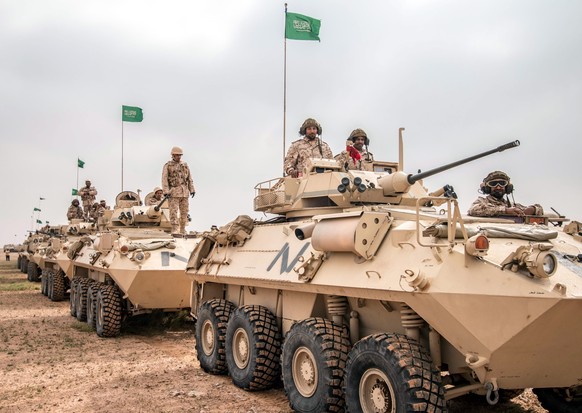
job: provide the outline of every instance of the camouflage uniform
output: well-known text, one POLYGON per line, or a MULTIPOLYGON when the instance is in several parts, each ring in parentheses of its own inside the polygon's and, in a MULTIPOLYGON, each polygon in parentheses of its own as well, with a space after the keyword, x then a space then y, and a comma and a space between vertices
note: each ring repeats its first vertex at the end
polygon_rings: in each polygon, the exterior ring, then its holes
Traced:
POLYGON ((188 215, 189 209, 188 196, 195 191, 193 181, 189 167, 185 162, 181 161, 177 162, 172 160, 164 164, 162 176, 162 188, 164 193, 170 195, 169 202, 170 219, 172 228, 172 233, 185 233, 185 228, 188 222, 188 215), (179 211, 179 222, 178 219, 178 209, 179 211))
POLYGON ((84 210, 88 212, 89 211, 90 211, 92 206, 95 201, 97 193, 97 192, 94 186, 90 186, 88 187, 86 186, 78 190, 78 195, 81 196, 82 201, 84 210))
POLYGON ((306 160, 310 158, 324 158, 333 159, 333 154, 327 143, 322 141, 318 138, 311 140, 305 137, 292 143, 287 152, 284 163, 285 172, 290 175, 293 170, 302 173, 306 160))
MULTIPOLYGON (((512 205, 504 199, 498 199, 492 195, 489 195, 485 197, 480 197, 474 201, 469 210, 468 215, 472 216, 493 217, 501 215, 506 215, 506 209, 512 207, 516 207, 524 209, 527 207, 517 203, 512 205)), ((534 204, 535 211, 535 215, 543 215, 543 210, 542 206, 538 204, 534 204)))
POLYGON ((148 199, 147 206, 155 206, 159 203, 160 203, 163 198, 158 200, 158 199, 154 197, 156 196, 152 196, 152 197, 148 199))
POLYGON ((342 166, 347 170, 356 170, 373 171, 373 167, 372 162, 374 161, 373 154, 365 150, 367 149, 362 149, 362 151, 359 151, 361 158, 360 160, 355 160, 351 158, 349 152, 346 150, 335 156, 335 159, 339 161, 342 166))
POLYGON ((68 220, 77 219, 82 219, 84 218, 83 209, 78 205, 73 205, 73 204, 69 206, 67 213, 67 218, 68 220))

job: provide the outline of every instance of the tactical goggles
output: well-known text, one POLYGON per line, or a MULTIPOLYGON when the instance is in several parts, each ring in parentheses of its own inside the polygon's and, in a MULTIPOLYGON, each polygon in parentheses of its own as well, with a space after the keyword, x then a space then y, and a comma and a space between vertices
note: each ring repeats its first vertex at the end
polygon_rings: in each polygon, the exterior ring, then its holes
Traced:
POLYGON ((507 180, 502 179, 498 179, 496 180, 492 180, 487 182, 487 186, 491 188, 494 188, 498 186, 504 187, 507 186, 508 182, 507 180))

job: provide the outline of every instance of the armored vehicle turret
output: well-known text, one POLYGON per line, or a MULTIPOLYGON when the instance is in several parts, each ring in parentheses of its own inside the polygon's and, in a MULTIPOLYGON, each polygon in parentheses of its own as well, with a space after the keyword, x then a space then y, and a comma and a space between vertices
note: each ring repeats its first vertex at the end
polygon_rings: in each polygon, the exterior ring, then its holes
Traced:
POLYGON ((415 176, 401 170, 402 162, 377 162, 372 171, 344 171, 331 160, 312 160, 300 178, 283 177, 257 184, 254 209, 280 215, 263 223, 243 216, 218 229, 207 232, 191 254, 186 272, 193 282, 191 305, 196 324, 196 348, 201 367, 212 374, 229 373, 235 385, 248 390, 270 388, 281 374, 291 408, 300 412, 330 411, 377 412, 445 411, 447 400, 470 393, 482 394, 491 405, 508 393, 532 386, 549 411, 578 411, 581 407, 582 358, 579 351, 582 340, 582 242, 557 227, 516 223, 508 219, 467 217, 461 213, 452 187, 446 185, 430 193, 422 184, 422 179, 458 165, 520 145, 517 141, 415 176))

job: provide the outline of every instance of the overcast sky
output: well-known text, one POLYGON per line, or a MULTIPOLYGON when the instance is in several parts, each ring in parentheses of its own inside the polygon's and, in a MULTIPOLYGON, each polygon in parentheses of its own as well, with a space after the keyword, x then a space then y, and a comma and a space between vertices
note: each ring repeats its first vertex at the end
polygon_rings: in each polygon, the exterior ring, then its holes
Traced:
MULTIPOLYGON (((146 1, 0 0, 0 194, 0 245, 23 241, 27 230, 36 229, 34 208, 40 208, 40 221, 64 225, 72 189, 89 178, 109 205, 121 190, 122 105, 140 106, 144 113, 143 123, 123 123, 124 157, 124 190, 142 190, 144 195, 160 183, 162 166, 170 157, 171 146, 181 146, 194 177, 197 195, 190 203, 192 219, 189 230, 207 230, 212 224, 221 225, 244 213, 260 218, 252 209, 255 184, 282 174, 283 134, 284 2, 270 0, 146 1), (85 162, 85 168, 77 170, 77 157, 85 162)), ((580 204, 582 96, 582 2, 575 0, 441 0, 375 1, 289 0, 288 10, 321 19, 321 42, 287 40, 287 145, 298 137, 297 130, 306 117, 315 117, 323 126, 323 136, 335 154, 343 149, 348 134, 357 126, 367 131, 376 160, 398 160, 398 127, 405 127, 405 169, 409 172, 429 169, 520 139, 521 146, 424 180, 430 191, 445 184, 454 185, 464 212, 478 195, 479 183, 490 170, 503 169, 513 178, 516 201, 526 204, 538 202, 580 221, 582 215, 580 204)))

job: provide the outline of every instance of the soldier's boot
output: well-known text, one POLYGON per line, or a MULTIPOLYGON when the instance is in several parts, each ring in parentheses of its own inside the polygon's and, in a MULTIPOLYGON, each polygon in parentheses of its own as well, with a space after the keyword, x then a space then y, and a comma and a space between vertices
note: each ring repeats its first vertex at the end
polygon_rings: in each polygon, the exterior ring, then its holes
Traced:
POLYGON ((177 234, 179 233, 178 228, 178 226, 176 226, 172 225, 171 233, 173 234, 177 234))
POLYGON ((181 226, 180 229, 180 234, 186 234, 185 226, 181 226))

